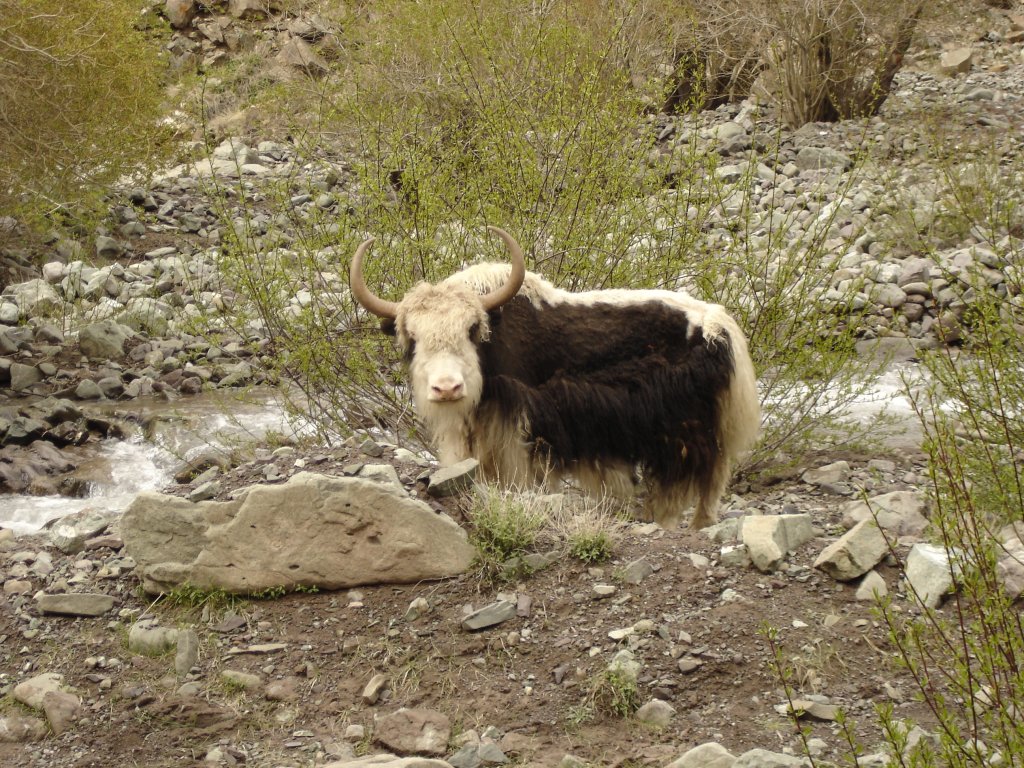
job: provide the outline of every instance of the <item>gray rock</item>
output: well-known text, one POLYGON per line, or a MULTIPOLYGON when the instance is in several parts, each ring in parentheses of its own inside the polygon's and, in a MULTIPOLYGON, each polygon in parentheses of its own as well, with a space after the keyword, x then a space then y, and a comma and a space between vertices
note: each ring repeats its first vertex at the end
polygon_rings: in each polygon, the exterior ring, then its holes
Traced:
POLYGON ((302 472, 280 485, 251 487, 233 501, 192 503, 178 497, 154 493, 141 493, 126 510, 120 525, 127 553, 137 561, 145 590, 155 594, 186 582, 202 589, 221 588, 233 593, 251 593, 273 588, 315 587, 337 589, 375 583, 407 583, 455 575, 468 569, 476 552, 457 523, 391 485, 354 478, 338 478, 302 472))
POLYGON ((43 696, 42 708, 52 731, 55 736, 59 736, 70 728, 81 712, 82 706, 81 701, 78 696, 64 691, 49 691, 43 696))
POLYGON ((649 561, 644 558, 639 558, 624 566, 622 570, 622 581, 625 583, 635 585, 639 584, 647 577, 653 574, 655 571, 649 561))
POLYGON ((996 574, 1006 594, 1011 600, 1015 600, 1024 594, 1024 543, 1014 536, 1004 542, 1004 548, 998 556, 996 567, 996 574))
POLYGON ((197 662, 200 643, 200 639, 197 633, 191 629, 178 630, 176 642, 175 673, 179 679, 184 678, 197 662))
POLYGON ((752 564, 751 556, 745 544, 742 543, 729 545, 722 547, 719 553, 719 561, 723 566, 737 568, 746 568, 752 564))
POLYGON ((694 747, 666 766, 666 768, 732 768, 737 758, 718 742, 709 742, 694 747))
POLYGON ((265 698, 269 701, 296 701, 299 697, 299 693, 300 679, 290 676, 275 680, 267 684, 264 691, 265 698))
POLYGON ((659 699, 653 699, 640 707, 636 712, 634 716, 637 721, 664 728, 668 726, 675 715, 676 711, 671 705, 666 702, 659 699))
POLYGON ((5 296, 12 299, 19 309, 22 316, 28 317, 51 316, 60 310, 63 303, 54 287, 42 279, 34 279, 25 282, 9 286, 4 291, 5 296))
POLYGON ((823 550, 815 561, 814 567, 822 570, 838 581, 848 581, 863 575, 873 568, 889 553, 889 547, 883 534, 873 520, 864 520, 823 550))
POLYGON ((281 48, 274 60, 289 68, 299 69, 312 76, 320 76, 329 72, 329 66, 324 58, 317 53, 315 49, 299 37, 291 37, 281 48))
POLYGON ((16 362, 12 362, 9 369, 10 381, 10 389, 16 392, 20 392, 28 389, 43 379, 43 376, 39 369, 35 366, 16 362))
POLYGON ((451 764, 445 760, 420 757, 399 757, 389 754, 379 754, 360 758, 344 759, 324 764, 321 768, 452 768, 451 764))
POLYGON ((42 709, 45 695, 50 692, 62 690, 64 680, 63 675, 56 673, 42 673, 15 686, 12 692, 13 698, 31 709, 38 710, 42 709))
POLYGON ((158 337, 164 336, 168 333, 170 319, 174 314, 173 308, 165 302, 148 297, 137 297, 129 300, 125 305, 125 310, 117 317, 120 323, 132 329, 158 337))
MULTIPOLYGON (((19 307, 14 302, 8 301, 0 300, 0 323, 8 325, 14 325, 18 323, 21 317, 21 313, 19 307)), ((8 353, 10 352, 5 350, 0 350, 8 353)))
POLYGON ((876 571, 872 570, 867 573, 862 580, 855 593, 855 599, 859 601, 869 602, 873 602, 879 597, 883 597, 888 594, 888 590, 887 585, 883 577, 876 571))
POLYGON ((43 740, 47 734, 47 725, 42 719, 14 714, 7 714, 0 717, 0 743, 20 743, 43 740))
POLYGON ((100 616, 108 612, 113 606, 115 601, 113 597, 105 594, 91 593, 65 593, 61 594, 42 594, 37 599, 37 605, 43 613, 60 615, 93 617, 100 616))
POLYGON ((373 676, 364 688, 361 697, 364 703, 368 705, 373 705, 377 703, 383 690, 385 689, 388 683, 388 679, 386 675, 379 673, 373 676))
POLYGON ((909 293, 908 286, 917 283, 924 283, 927 288, 927 284, 931 278, 932 269, 934 265, 929 259, 921 258, 909 258, 903 262, 901 271, 897 279, 897 286, 905 289, 909 293))
POLYGON ((890 283, 876 285, 870 292, 870 296, 873 301, 882 307, 893 308, 898 308, 903 306, 907 300, 906 292, 898 286, 890 283))
POLYGON ((642 667, 641 663, 637 661, 633 652, 627 649, 618 650, 607 666, 607 670, 620 675, 625 679, 635 683, 638 681, 642 667))
POLYGON ((112 521, 112 517, 87 509, 64 517, 49 531, 50 541, 59 549, 66 554, 74 554, 82 551, 87 540, 104 532, 112 521))
POLYGON ((98 400, 103 398, 103 391, 96 382, 90 379, 83 379, 75 389, 74 393, 76 398, 83 400, 98 400))
POLYGON ((123 246, 114 238, 107 236, 97 236, 95 243, 95 251, 97 256, 103 259, 114 259, 120 256, 124 251, 123 246))
POLYGON ((752 749, 740 755, 733 764, 731 768, 803 768, 809 764, 805 759, 779 753, 775 753, 764 749, 752 749))
POLYGON ((882 529, 898 536, 910 535, 917 536, 924 532, 929 523, 926 516, 927 506, 926 501, 921 494, 910 491, 897 491, 872 497, 868 499, 849 502, 842 507, 843 524, 851 528, 858 523, 873 518, 873 513, 882 529))
POLYGON ((953 589, 955 564, 951 561, 948 553, 944 548, 929 544, 918 543, 912 547, 907 558, 905 574, 909 586, 924 606, 928 608, 938 607, 946 595, 953 589))
POLYGON ((516 603, 506 600, 498 600, 472 613, 464 618, 462 622, 462 627, 467 630, 472 631, 490 627, 511 619, 516 616, 516 603))
POLYGON ((378 719, 374 729, 374 741, 400 753, 410 754, 446 755, 451 728, 449 719, 440 712, 427 709, 409 709, 403 708, 390 715, 378 719))
POLYGON ((395 468, 390 464, 367 464, 362 467, 356 476, 370 480, 381 482, 391 483, 402 488, 402 483, 395 468))
POLYGON ((179 630, 171 628, 146 626, 138 623, 133 625, 129 631, 128 640, 128 649, 133 652, 149 656, 157 656, 177 648, 179 630))
POLYGON ((850 473, 850 467, 847 461, 839 461, 821 467, 807 470, 802 474, 801 479, 804 482, 811 485, 816 485, 835 484, 844 482, 849 479, 850 473))
POLYGON ((941 72, 946 75, 950 76, 958 74, 962 74, 970 71, 973 63, 973 50, 969 47, 962 47, 956 49, 944 52, 940 57, 939 66, 941 72))
POLYGON ((431 474, 428 481, 427 492, 431 495, 437 497, 451 496, 465 491, 470 488, 475 478, 479 464, 478 460, 471 458, 448 467, 442 468, 431 474))
POLYGON ((197 0, 165 0, 164 9, 164 13, 172 27, 176 29, 184 29, 190 27, 197 14, 197 0))
POLYGON ((263 678, 259 675, 231 669, 225 669, 221 671, 221 679, 229 685, 249 691, 253 691, 259 689, 263 684, 263 678))
POLYGON ((809 514, 792 514, 790 515, 755 515, 744 517, 740 531, 741 539, 754 566, 763 572, 771 572, 779 566, 787 554, 794 551, 816 535, 809 514))
POLYGON ((228 10, 231 16, 242 19, 255 19, 266 18, 269 14, 270 4, 265 0, 229 0, 228 6, 228 10))
POLYGON ((834 168, 845 170, 851 167, 853 162, 849 156, 836 150, 826 147, 804 147, 799 150, 795 159, 795 163, 800 170, 815 170, 827 168, 834 168))
POLYGON ((123 356, 125 342, 135 334, 133 330, 112 320, 105 320, 86 326, 79 330, 79 347, 82 353, 91 359, 118 359, 123 356))

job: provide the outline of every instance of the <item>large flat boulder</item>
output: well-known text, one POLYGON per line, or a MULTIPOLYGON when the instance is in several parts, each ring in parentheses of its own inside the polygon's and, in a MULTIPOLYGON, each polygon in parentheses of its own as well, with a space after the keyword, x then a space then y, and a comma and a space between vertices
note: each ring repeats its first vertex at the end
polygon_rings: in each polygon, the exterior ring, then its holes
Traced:
POLYGON ((221 589, 234 593, 251 593, 281 587, 289 590, 300 586, 333 589, 381 583, 408 583, 456 575, 468 569, 476 552, 456 522, 392 485, 355 478, 340 478, 303 472, 281 485, 254 485, 235 500, 193 502, 174 496, 149 492, 138 495, 121 518, 121 534, 128 554, 136 560, 145 591, 155 595, 185 584, 204 589, 221 589))

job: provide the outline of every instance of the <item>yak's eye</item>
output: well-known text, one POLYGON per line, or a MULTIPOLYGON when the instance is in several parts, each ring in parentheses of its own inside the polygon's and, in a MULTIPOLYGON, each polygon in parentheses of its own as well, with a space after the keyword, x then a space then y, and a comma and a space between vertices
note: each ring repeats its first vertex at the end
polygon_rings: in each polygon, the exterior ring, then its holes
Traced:
POLYGON ((414 339, 410 337, 406 345, 403 353, 403 357, 406 363, 411 363, 412 360, 415 354, 416 343, 414 339))
POLYGON ((480 341, 480 323, 476 322, 470 327, 469 332, 469 337, 472 342, 476 343, 480 341))

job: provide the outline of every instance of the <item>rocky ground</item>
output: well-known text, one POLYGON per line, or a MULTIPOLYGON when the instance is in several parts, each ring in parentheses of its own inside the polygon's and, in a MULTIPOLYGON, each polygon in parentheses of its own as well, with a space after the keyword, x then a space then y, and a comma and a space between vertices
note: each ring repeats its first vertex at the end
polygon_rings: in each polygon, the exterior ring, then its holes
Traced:
MULTIPOLYGON (((823 456, 818 464, 756 487, 740 482, 717 530, 701 533, 631 525, 622 532, 611 561, 588 566, 564 553, 527 576, 495 584, 475 571, 446 581, 239 598, 181 590, 158 602, 139 590, 138 564, 125 552, 116 521, 101 509, 76 521, 77 529, 17 538, 0 529, 0 764, 35 766, 184 765, 318 766, 384 752, 436 757, 408 765, 730 765, 720 752, 744 756, 737 766, 795 765, 804 751, 829 762, 849 753, 834 707, 852 715, 870 765, 883 762, 874 706, 890 702, 900 717, 931 725, 910 681, 892 664, 893 649, 870 598, 874 590, 888 589, 901 616, 914 614, 901 573, 922 533, 927 487, 920 456, 823 456), (834 545, 856 529, 856 496, 889 495, 895 547, 855 576, 837 571, 834 545), (626 717, 607 711, 594 687, 613 663, 627 670, 635 663, 639 712, 626 717), (765 625, 779 628, 778 644, 811 741, 799 738, 769 646, 765 625), (492 605, 504 619, 483 629, 464 628, 467 613, 492 605), (709 741, 719 744, 673 764, 692 747, 709 741)), ((213 173, 258 191, 261 179, 300 175, 306 185, 290 199, 295 216, 310 216, 356 199, 352 181, 329 162, 306 164, 283 142, 228 139, 204 162, 179 166, 144 188, 126 189, 113 206, 114 227, 87 244, 56 241, 43 269, 9 285, 0 299, 0 484, 6 491, 78 494, 76 451, 123 428, 102 406, 150 397, 187 398, 192 393, 262 381, 261 356, 273 353, 264 328, 194 335, 196 317, 230 312, 236 297, 216 273, 216 252, 227 225, 204 184, 213 173)), ((761 151, 778 126, 746 107, 730 106, 692 120, 661 118, 656 125, 661 149, 693 140, 721 157, 721 182, 744 186, 758 217, 750 232, 784 221, 794 242, 821 224, 831 239, 852 242, 829 287, 841 297, 853 284, 872 317, 864 335, 901 339, 906 350, 956 342, 963 295, 950 280, 1010 297, 1022 278, 1000 254, 1019 231, 990 233, 950 228, 928 129, 955 120, 966 139, 987 141, 1003 166, 1019 154, 1024 78, 1020 44, 1024 19, 993 13, 949 41, 916 50, 880 117, 865 124, 814 125, 786 135, 771 157, 761 151), (913 232, 935 238, 927 251, 890 247, 892 231, 910 218, 913 232), (854 156, 867 149, 878 173, 848 178, 854 156)), ((226 499, 253 483, 279 485, 301 470, 344 476, 377 464, 394 464, 400 486, 466 525, 462 501, 427 497, 421 469, 388 449, 350 447, 267 450, 240 464, 194 466, 167 492, 195 500, 226 499)), ((276 33, 248 26, 262 4, 231 1, 226 15, 197 14, 197 3, 167 3, 164 11, 178 30, 169 50, 182 61, 212 65, 251 33, 277 40, 281 66, 330 42, 317 19, 292 19, 276 33)), ((272 246, 291 244, 267 212, 230 210, 272 246)), ((719 216, 726 222, 738 201, 725 196, 719 216)), ((944 587, 921 587, 937 603, 944 587)))
MULTIPOLYGON (((536 573, 495 583, 475 572, 440 582, 240 599, 181 591, 157 603, 142 595, 115 525, 79 520, 80 532, 4 541, 5 608, 0 615, 6 697, 0 732, 26 734, 0 746, 0 757, 18 765, 97 766, 115 763, 307 766, 381 752, 437 756, 455 767, 516 761, 521 764, 666 765, 700 743, 717 742, 737 756, 755 748, 796 755, 803 752, 763 628, 773 625, 795 694, 804 699, 813 755, 832 760, 848 749, 834 721, 837 706, 858 721, 856 732, 868 753, 879 750, 873 706, 891 702, 902 717, 928 723, 909 681, 889 663, 892 650, 862 580, 838 581, 813 564, 853 521, 856 494, 898 493, 893 531, 904 531, 897 552, 902 558, 921 530, 921 463, 853 458, 733 498, 721 527, 702 533, 634 524, 622 533, 611 561, 589 565, 562 554, 536 573), (638 665, 638 714, 625 717, 592 705, 591 686, 623 651, 638 665), (735 531, 737 519, 751 514, 770 522, 800 518, 808 531, 788 538, 786 557, 749 565, 759 546, 735 531), (469 611, 508 604, 498 623, 471 631, 463 625, 469 611), (56 676, 49 706, 15 687, 40 676, 56 676), (39 594, 76 593, 70 603, 49 604, 39 594), (403 724, 403 707, 418 725, 403 724)), ((416 466, 351 450, 306 454, 285 448, 218 476, 218 498, 226 498, 254 481, 281 483, 302 469, 341 475, 369 463, 394 463, 406 488, 427 499, 416 466)), ((894 591, 899 611, 908 611, 895 558, 880 552, 873 589, 894 591)), ((462 505, 451 498, 431 503, 465 523, 462 505)), ((208 481, 197 479, 170 489, 186 496, 208 481)))

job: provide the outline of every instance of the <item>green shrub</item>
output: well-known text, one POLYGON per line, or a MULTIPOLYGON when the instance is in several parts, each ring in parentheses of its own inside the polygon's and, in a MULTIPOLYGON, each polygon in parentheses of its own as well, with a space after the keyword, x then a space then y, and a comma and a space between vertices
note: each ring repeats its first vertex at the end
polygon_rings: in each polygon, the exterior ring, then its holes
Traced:
POLYGON ((533 497, 501 492, 492 488, 480 489, 468 512, 471 524, 470 538, 478 552, 478 561, 485 575, 493 576, 503 572, 506 564, 532 551, 547 521, 543 511, 532 502, 533 497))
POLYGON ((632 674, 621 669, 608 668, 591 678, 587 702, 591 711, 623 717, 628 717, 640 707, 640 697, 636 679, 632 674))
POLYGON ((157 123, 161 105, 161 65, 157 50, 135 26, 146 3, 139 1, 89 0, 67 3, 56 0, 0 0, 0 135, 0 213, 24 217, 36 222, 95 200, 111 182, 127 173, 141 172, 159 153, 163 134, 157 123))
POLYGON ((580 531, 569 538, 569 551, 572 556, 588 564, 607 561, 611 558, 614 550, 614 542, 611 537, 606 531, 600 530, 596 531, 580 531))

